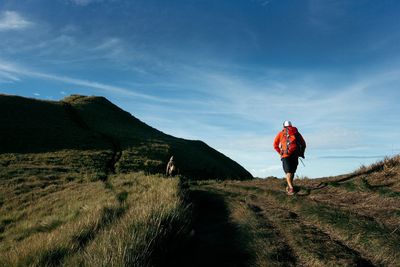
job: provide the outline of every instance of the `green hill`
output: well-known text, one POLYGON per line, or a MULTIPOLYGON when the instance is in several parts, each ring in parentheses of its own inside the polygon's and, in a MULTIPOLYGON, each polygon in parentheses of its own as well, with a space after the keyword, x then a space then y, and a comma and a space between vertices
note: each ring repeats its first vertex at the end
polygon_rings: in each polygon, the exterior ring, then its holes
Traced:
MULTIPOLYGON (((144 171, 148 173, 163 173, 169 157, 174 154, 180 174, 192 179, 247 179, 252 178, 251 174, 237 163, 210 147, 202 141, 192 141, 174 137, 163 133, 147 125, 102 97, 92 97, 73 95, 60 101, 45 101, 14 96, 0 95, 0 104, 1 120, 0 127, 1 153, 20 157, 33 153, 49 164, 55 163, 60 168, 70 168, 84 172, 90 172, 90 168, 105 173, 128 173, 132 171, 144 171)), ((9 161, 3 164, 10 164, 14 161, 10 157, 9 161)))

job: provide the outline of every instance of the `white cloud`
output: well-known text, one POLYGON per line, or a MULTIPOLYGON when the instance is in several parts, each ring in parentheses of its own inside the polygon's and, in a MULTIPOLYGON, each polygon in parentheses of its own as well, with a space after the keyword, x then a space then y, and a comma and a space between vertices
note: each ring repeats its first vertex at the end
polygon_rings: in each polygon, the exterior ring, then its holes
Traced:
POLYGON ((111 38, 106 39, 101 43, 92 49, 96 50, 100 50, 101 51, 106 50, 110 50, 115 49, 115 48, 120 46, 122 42, 119 38, 115 38, 111 37, 111 38))
POLYGON ((26 28, 30 27, 33 23, 27 20, 21 16, 21 15, 14 11, 4 11, 0 16, 0 31, 17 30, 25 29, 26 28))
POLYGON ((86 6, 93 3, 98 2, 102 2, 102 0, 71 0, 69 1, 77 5, 82 6, 86 6))
POLYGON ((16 79, 19 79, 18 76, 25 76, 45 79, 49 80, 53 80, 69 84, 72 84, 96 89, 110 93, 115 94, 132 97, 137 97, 143 99, 160 103, 173 103, 174 100, 166 98, 162 98, 155 96, 136 92, 131 89, 115 86, 88 80, 78 79, 72 78, 70 77, 57 75, 34 71, 12 64, 3 62, 0 61, 0 73, 7 73, 11 75, 15 75, 16 79))
POLYGON ((32 95, 36 96, 40 96, 40 94, 39 93, 35 93, 32 95))
POLYGON ((5 83, 12 83, 20 80, 18 76, 12 73, 6 71, 0 70, 0 82, 5 83))
MULTIPOLYGON (((370 155, 374 153, 383 153, 381 148, 375 151, 375 145, 386 138, 375 138, 376 133, 381 131, 372 124, 370 116, 377 116, 387 105, 388 98, 395 93, 383 90, 386 83, 392 84, 399 81, 399 70, 393 69, 367 74, 363 73, 348 80, 346 74, 342 77, 320 73, 292 75, 276 72, 264 80, 243 78, 240 74, 198 68, 181 73, 188 78, 187 88, 200 92, 206 96, 203 100, 207 104, 195 106, 190 110, 190 119, 196 122, 196 126, 187 128, 186 137, 192 132, 197 132, 197 138, 203 140, 226 155, 239 162, 257 176, 278 175, 281 171, 275 163, 279 160, 272 146, 274 136, 280 129, 282 121, 288 118, 294 121, 308 142, 307 160, 312 161, 319 157, 331 154, 343 156, 348 155, 370 155), (236 123, 236 127, 224 127, 230 120, 236 123), (382 94, 373 93, 376 88, 382 89, 382 94), (211 125, 219 125, 219 128, 207 127, 211 125)), ((179 128, 189 124, 185 121, 181 123, 164 124, 165 131, 177 133, 179 128)), ((173 112, 176 107, 162 107, 173 112)), ((180 114, 173 114, 181 120, 180 115, 187 116, 180 114)), ((387 120, 386 116, 381 120, 387 120)), ((397 131, 393 135, 398 136, 397 131)), ((326 157, 326 161, 332 160, 326 157)))

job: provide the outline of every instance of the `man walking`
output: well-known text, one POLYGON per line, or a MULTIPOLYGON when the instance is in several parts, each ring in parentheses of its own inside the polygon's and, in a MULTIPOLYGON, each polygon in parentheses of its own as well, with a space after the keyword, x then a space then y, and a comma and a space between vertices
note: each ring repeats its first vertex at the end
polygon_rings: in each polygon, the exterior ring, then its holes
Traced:
POLYGON ((306 146, 305 141, 302 136, 298 131, 296 127, 293 127, 291 121, 285 121, 283 124, 283 130, 279 132, 275 138, 273 146, 276 151, 280 154, 284 172, 286 173, 286 178, 288 186, 286 188, 288 195, 293 195, 294 193, 293 183, 294 175, 297 169, 298 163, 298 157, 304 158, 304 154, 306 146))

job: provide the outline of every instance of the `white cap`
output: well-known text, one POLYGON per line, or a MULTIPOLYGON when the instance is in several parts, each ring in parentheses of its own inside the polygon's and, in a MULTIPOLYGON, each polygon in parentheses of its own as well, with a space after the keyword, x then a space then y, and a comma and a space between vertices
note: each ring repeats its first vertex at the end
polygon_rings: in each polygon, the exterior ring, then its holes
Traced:
POLYGON ((283 126, 285 127, 292 126, 292 123, 289 121, 284 121, 283 126))

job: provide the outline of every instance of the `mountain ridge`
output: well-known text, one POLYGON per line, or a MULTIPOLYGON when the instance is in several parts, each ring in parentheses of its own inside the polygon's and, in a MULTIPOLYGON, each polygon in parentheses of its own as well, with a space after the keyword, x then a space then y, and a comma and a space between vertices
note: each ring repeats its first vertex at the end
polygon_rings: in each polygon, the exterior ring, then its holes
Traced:
POLYGON ((172 136, 162 132, 148 125, 103 97, 93 96, 71 95, 59 101, 51 101, 26 98, 19 96, 0 95, 0 110, 4 115, 1 120, 0 129, 0 138, 3 144, 0 149, 0 153, 42 153, 66 149, 79 150, 103 150, 112 152, 112 156, 106 164, 108 172, 118 172, 127 173, 131 171, 145 171, 151 173, 162 173, 170 156, 174 155, 181 174, 193 179, 249 179, 253 176, 236 162, 199 140, 188 140, 172 136))

